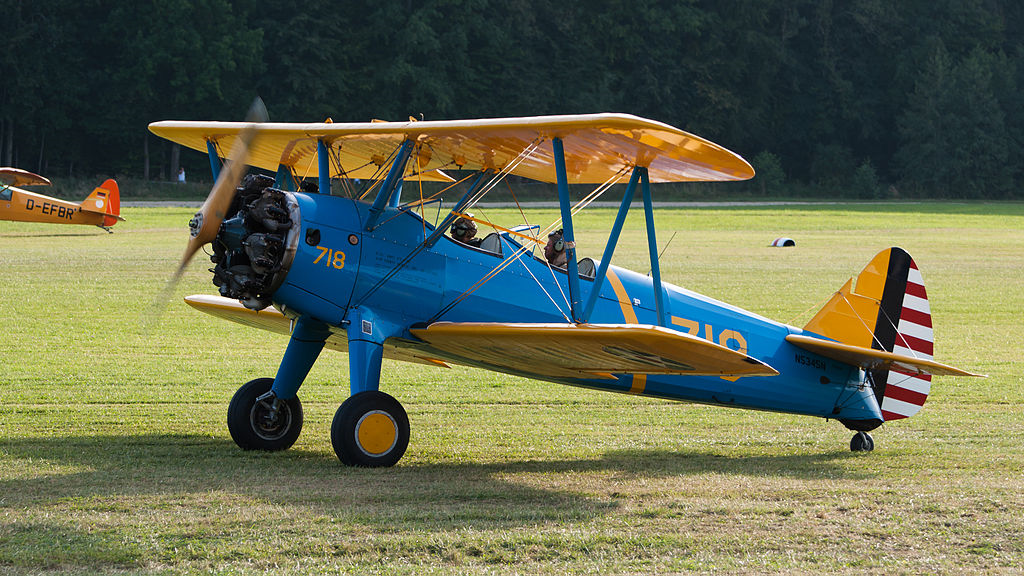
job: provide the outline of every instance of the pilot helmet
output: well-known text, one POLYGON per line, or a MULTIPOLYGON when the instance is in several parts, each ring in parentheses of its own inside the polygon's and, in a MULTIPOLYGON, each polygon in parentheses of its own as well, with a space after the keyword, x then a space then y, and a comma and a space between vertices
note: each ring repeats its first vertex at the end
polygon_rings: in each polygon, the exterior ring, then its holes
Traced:
POLYGON ((478 228, 473 221, 465 217, 459 217, 452 226, 452 236, 458 239, 474 236, 478 228))
POLYGON ((553 239, 552 249, 556 252, 561 252, 565 248, 565 244, 563 238, 563 229, 559 229, 548 234, 549 242, 553 239))

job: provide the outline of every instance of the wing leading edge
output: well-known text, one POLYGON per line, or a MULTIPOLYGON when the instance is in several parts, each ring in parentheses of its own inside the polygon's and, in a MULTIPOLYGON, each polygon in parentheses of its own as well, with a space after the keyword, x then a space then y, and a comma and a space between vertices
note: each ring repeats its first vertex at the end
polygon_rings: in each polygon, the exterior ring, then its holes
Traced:
POLYGON ((763 362, 715 343, 666 328, 648 325, 468 323, 437 322, 424 328, 412 329, 412 334, 445 354, 493 367, 510 371, 549 377, 606 377, 610 374, 666 374, 732 376, 773 376, 779 373, 763 362))

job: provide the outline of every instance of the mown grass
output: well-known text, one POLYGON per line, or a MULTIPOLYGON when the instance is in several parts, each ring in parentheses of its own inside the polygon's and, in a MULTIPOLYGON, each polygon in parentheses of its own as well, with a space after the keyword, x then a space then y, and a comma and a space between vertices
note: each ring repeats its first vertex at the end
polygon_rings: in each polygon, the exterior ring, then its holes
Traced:
MULTIPOLYGON (((194 262, 157 327, 143 327, 151 302, 181 255, 189 209, 127 209, 113 236, 95 229, 0 223, 0 321, 4 327, 0 381, 0 571, 12 573, 380 573, 389 574, 542 573, 1003 573, 1024 571, 1024 439, 1021 310, 1024 305, 1024 205, 931 203, 660 210, 657 218, 659 245, 666 246, 661 271, 667 280, 798 326, 841 284, 882 248, 899 244, 913 255, 927 282, 936 334, 937 359, 989 375, 988 379, 938 378, 922 414, 877 430, 873 454, 851 454, 848 433, 839 424, 801 417, 696 406, 581 390, 462 368, 447 370, 386 363, 382 387, 402 401, 412 419, 411 447, 397 467, 385 470, 348 469, 339 464, 328 441, 331 418, 348 390, 346 355, 325 352, 301 391, 307 421, 296 447, 280 454, 245 453, 235 447, 224 425, 227 403, 241 382, 275 373, 286 339, 203 316, 178 303, 183 294, 213 291, 206 262, 194 262), (766 247, 777 235, 796 239, 794 250, 766 247)), ((614 212, 591 209, 576 221, 581 252, 598 258, 614 212)), ((648 269, 642 217, 632 215, 614 261, 637 270, 648 269)), ((487 209, 477 214, 518 224, 517 211, 487 209)), ((547 224, 556 213, 534 210, 530 220, 547 224)))

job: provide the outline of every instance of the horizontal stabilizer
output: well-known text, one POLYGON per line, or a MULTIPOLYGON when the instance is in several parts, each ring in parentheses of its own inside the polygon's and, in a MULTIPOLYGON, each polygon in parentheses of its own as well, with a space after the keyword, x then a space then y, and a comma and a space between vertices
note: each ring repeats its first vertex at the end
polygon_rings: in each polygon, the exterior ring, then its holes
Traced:
POLYGON ((847 281, 807 325, 803 330, 827 338, 798 344, 824 355, 867 370, 884 419, 888 421, 911 417, 922 408, 930 392, 932 375, 975 375, 933 361, 934 335, 929 301, 921 271, 908 253, 901 248, 894 247, 880 251, 854 280, 847 281), (820 351, 810 346, 827 350, 820 351))
MULTIPOLYGON (((185 297, 185 302, 194 308, 208 314, 248 326, 284 335, 290 335, 292 331, 292 321, 276 309, 271 307, 258 311, 245 308, 239 301, 218 296, 206 295, 194 295, 185 297)), ((415 354, 412 350, 395 346, 390 340, 384 343, 383 354, 385 358, 443 367, 449 367, 445 363, 439 360, 415 354)), ((332 326, 331 333, 325 344, 326 348, 344 352, 348 351, 347 335, 345 331, 332 326)))
POLYGON ((894 369, 900 372, 912 375, 919 374, 938 376, 942 375, 961 376, 985 376, 966 371, 924 358, 918 358, 890 352, 839 343, 834 341, 800 335, 790 334, 786 340, 801 348, 832 359, 867 370, 886 369, 894 369))
POLYGON ((660 374, 738 376, 773 376, 779 374, 775 369, 754 358, 709 341, 667 328, 649 325, 471 323, 438 322, 425 327, 411 330, 412 334, 442 352, 479 364, 518 373, 550 377, 592 377, 609 374, 660 374))

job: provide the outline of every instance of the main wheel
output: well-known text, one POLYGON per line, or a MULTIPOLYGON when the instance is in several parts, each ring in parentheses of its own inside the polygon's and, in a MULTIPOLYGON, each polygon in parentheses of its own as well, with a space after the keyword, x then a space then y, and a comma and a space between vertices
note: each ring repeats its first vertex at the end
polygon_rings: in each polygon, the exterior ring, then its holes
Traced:
POLYGON ((228 407, 227 422, 230 433, 236 444, 244 450, 281 451, 292 446, 300 434, 303 422, 303 413, 301 403, 297 396, 288 400, 271 399, 265 400, 257 399, 269 392, 274 380, 270 378, 259 378, 246 383, 235 394, 228 407))
POLYGON ((874 444, 871 435, 866 432, 861 431, 856 433, 851 439, 850 446, 851 451, 856 452, 869 452, 873 450, 874 444))
POLYGON ((351 396, 339 408, 332 423, 331 434, 332 445, 340 461, 345 465, 364 467, 390 467, 399 461, 408 446, 410 428, 407 414, 399 402, 387 394, 377 391, 364 391, 351 396))

